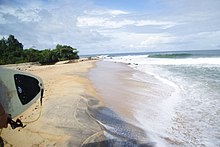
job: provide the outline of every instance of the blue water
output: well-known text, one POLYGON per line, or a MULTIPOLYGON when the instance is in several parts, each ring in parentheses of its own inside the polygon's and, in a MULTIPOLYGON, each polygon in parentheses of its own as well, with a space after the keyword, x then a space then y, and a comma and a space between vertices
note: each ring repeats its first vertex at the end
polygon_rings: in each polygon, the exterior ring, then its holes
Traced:
POLYGON ((140 72, 143 72, 146 76, 134 72, 132 78, 138 81, 145 82, 149 84, 149 80, 153 79, 160 81, 163 86, 157 85, 159 87, 152 87, 159 92, 149 95, 149 92, 145 92, 146 98, 145 100, 141 99, 141 103, 137 101, 134 101, 135 105, 132 109, 135 117, 142 125, 141 126, 153 140, 158 143, 158 146, 181 146, 185 147, 192 146, 208 146, 216 147, 220 146, 220 50, 216 50, 214 51, 191 51, 171 52, 149 53, 127 54, 120 54, 110 55, 111 57, 104 59, 107 61, 120 62, 125 63, 129 66, 140 72), (171 87, 170 94, 166 94, 167 90, 164 86, 171 87), (148 77, 152 75, 152 79, 148 77))

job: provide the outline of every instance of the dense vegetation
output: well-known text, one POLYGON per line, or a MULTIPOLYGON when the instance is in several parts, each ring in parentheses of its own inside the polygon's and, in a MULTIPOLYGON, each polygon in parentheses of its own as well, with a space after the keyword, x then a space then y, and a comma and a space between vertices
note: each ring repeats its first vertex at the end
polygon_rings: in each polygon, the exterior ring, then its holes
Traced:
POLYGON ((3 64, 11 64, 27 62, 39 62, 42 64, 50 64, 54 63, 58 61, 69 60, 73 59, 77 59, 79 58, 78 53, 78 51, 70 46, 64 45, 60 45, 58 44, 55 49, 51 49, 39 50, 31 48, 27 49, 23 49, 23 45, 12 35, 9 35, 9 36, 7 39, 3 38, 0 40, 0 65, 3 64))

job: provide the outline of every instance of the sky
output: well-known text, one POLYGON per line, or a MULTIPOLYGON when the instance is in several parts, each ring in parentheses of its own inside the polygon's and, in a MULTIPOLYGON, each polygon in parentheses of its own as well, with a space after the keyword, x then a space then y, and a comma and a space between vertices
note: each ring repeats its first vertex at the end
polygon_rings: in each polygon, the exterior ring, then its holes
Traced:
POLYGON ((78 49, 79 54, 119 53, 134 52, 176 51, 183 50, 207 50, 220 49, 220 0, 0 0, 0 38, 7 38, 11 33, 23 44, 25 49, 30 48, 40 49, 38 50, 49 48, 53 49, 57 44, 68 45, 78 49))

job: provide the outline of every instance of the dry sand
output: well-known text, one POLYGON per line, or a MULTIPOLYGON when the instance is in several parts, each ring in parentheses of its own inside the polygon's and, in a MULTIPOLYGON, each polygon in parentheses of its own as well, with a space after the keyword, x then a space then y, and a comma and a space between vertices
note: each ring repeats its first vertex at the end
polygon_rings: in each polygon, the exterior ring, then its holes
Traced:
MULTIPOLYGON (((24 65, 13 67, 25 71, 26 71, 36 75, 42 78, 44 82, 45 89, 43 101, 43 105, 42 114, 40 118, 35 122, 29 124, 24 128, 19 128, 12 130, 9 126, 7 129, 3 129, 1 136, 8 142, 7 147, 10 144, 17 147, 44 146, 80 146, 84 143, 88 142, 99 141, 103 139, 103 132, 98 124, 88 115, 87 110, 88 104, 93 105, 101 102, 97 101, 99 97, 96 92, 93 88, 91 82, 87 79, 89 69, 95 66, 95 61, 83 61, 83 62, 64 64, 42 66, 34 65, 24 65)), ((29 122, 36 119, 40 113, 39 102, 33 104, 29 109, 18 117, 24 122, 29 122)))

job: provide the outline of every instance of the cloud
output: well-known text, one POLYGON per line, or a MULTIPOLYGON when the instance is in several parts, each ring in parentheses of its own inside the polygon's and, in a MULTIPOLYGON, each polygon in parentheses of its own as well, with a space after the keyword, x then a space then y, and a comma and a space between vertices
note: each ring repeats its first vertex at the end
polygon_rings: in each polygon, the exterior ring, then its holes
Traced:
POLYGON ((159 0, 152 6, 147 4, 147 9, 142 9, 140 12, 137 8, 133 11, 122 6, 115 8, 108 5, 104 6, 97 5, 91 0, 41 0, 37 1, 33 0, 28 1, 22 0, 7 1, 5 0, 0 2, 0 36, 6 36, 12 33, 27 48, 34 46, 39 49, 54 48, 57 43, 70 45, 79 49, 80 53, 86 54, 90 53, 134 51, 159 50, 171 50, 194 49, 208 49, 213 48, 219 45, 220 29, 220 15, 219 2, 215 0, 210 0, 209 2, 194 0, 196 1, 184 0, 173 1, 159 0))
POLYGON ((12 13, 10 14, 9 12, 8 14, 15 17, 21 21, 22 22, 35 22, 40 20, 40 16, 38 14, 40 10, 36 9, 30 9, 32 10, 28 9, 24 10, 25 9, 18 9, 16 10, 12 13))
POLYGON ((111 28, 120 28, 125 26, 130 25, 134 23, 134 21, 130 20, 121 20, 119 21, 111 20, 111 18, 97 17, 86 17, 82 16, 84 17, 78 17, 77 20, 77 26, 80 27, 94 27, 111 28))
POLYGON ((118 15, 127 14, 129 13, 121 10, 109 10, 108 12, 112 15, 118 15))
POLYGON ((85 10, 84 13, 85 14, 89 16, 94 16, 92 15, 97 16, 100 15, 98 16, 103 15, 109 15, 114 17, 120 15, 125 15, 130 13, 125 11, 119 10, 105 9, 95 9, 97 10, 92 10, 88 11, 90 10, 85 10))
POLYGON ((147 36, 143 39, 145 40, 141 42, 140 45, 144 47, 148 47, 154 45, 162 44, 167 43, 169 43, 173 41, 175 37, 170 36, 172 35, 164 34, 152 34, 148 35, 145 35, 147 36))
POLYGON ((108 17, 92 16, 80 16, 78 17, 77 18, 77 26, 80 27, 93 27, 110 28, 120 28, 128 26, 135 26, 139 27, 146 26, 155 26, 162 29, 165 29, 173 27, 179 24, 180 23, 168 21, 150 20, 145 20, 139 19, 141 20, 123 19, 119 19, 112 17, 108 17))
POLYGON ((218 47, 219 41, 215 38, 220 38, 220 31, 213 31, 207 32, 201 32, 197 33, 189 34, 183 36, 179 36, 178 38, 179 39, 174 41, 181 44, 178 46, 183 49, 190 49, 192 50, 195 46, 201 50, 210 49, 218 49, 218 47), (186 42, 183 44, 180 42, 186 42), (190 46, 188 45, 189 43, 190 45, 190 46))
POLYGON ((136 52, 143 51, 158 50, 169 49, 169 43, 170 43, 174 42, 177 38, 171 34, 165 33, 144 33, 124 32, 119 32, 116 30, 114 31, 104 31, 105 35, 110 36, 111 40, 111 41, 105 43, 109 51, 114 52, 122 52, 125 50, 128 52, 136 52), (114 44, 111 43, 114 42, 114 44))
POLYGON ((135 24, 137 26, 158 26, 162 29, 165 29, 173 27, 180 24, 180 23, 170 21, 166 21, 152 20, 138 20, 140 21, 136 21, 135 24))

